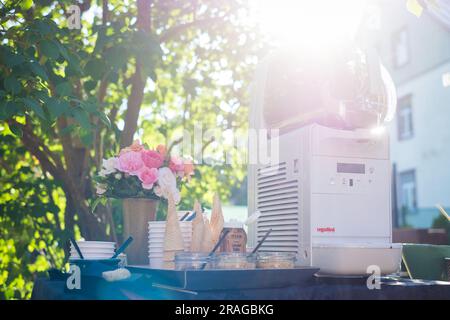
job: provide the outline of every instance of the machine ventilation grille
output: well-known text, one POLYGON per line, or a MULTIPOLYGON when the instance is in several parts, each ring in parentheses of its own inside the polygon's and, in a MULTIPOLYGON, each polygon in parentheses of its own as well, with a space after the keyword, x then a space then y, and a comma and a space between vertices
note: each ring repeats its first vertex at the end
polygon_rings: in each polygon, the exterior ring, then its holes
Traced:
POLYGON ((258 241, 262 238, 267 231, 272 227, 272 232, 261 247, 259 251, 280 251, 298 253, 299 229, 298 212, 299 206, 298 185, 297 180, 287 180, 287 167, 285 161, 277 165, 259 168, 257 174, 257 208, 261 214, 257 223, 257 237, 258 241))

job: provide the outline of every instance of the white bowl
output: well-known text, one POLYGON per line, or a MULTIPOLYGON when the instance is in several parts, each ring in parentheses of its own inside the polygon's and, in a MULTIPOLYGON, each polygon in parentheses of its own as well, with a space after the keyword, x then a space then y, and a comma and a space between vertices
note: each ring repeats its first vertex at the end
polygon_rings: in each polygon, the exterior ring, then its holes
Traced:
MULTIPOLYGON (((110 252, 83 252, 83 250, 81 250, 82 254, 85 255, 110 255, 114 254, 114 251, 110 252)), ((78 252, 74 251, 71 251, 71 254, 75 254, 78 255, 78 252)))
MULTIPOLYGON (((77 244, 80 249, 85 248, 90 248, 107 249, 114 249, 115 247, 115 243, 110 244, 94 243, 77 243, 77 244)), ((71 243, 70 247, 75 249, 75 248, 71 243)))
MULTIPOLYGON (((113 253, 116 251, 112 248, 108 249, 102 248, 80 248, 81 252, 84 253, 102 253, 106 254, 109 253, 113 253)), ((76 253, 77 252, 75 248, 70 248, 70 252, 76 253)))
MULTIPOLYGON (((96 260, 109 259, 113 256, 111 255, 83 255, 83 258, 87 260, 96 260)), ((80 256, 76 254, 72 255, 70 255, 70 258, 73 259, 80 259, 80 256)))
MULTIPOLYGON (((83 253, 82 251, 83 257, 86 257, 91 256, 91 257, 95 256, 108 257, 112 257, 114 254, 114 252, 110 253, 83 253)), ((78 253, 76 252, 70 252, 70 256, 78 256, 78 253)))
POLYGON ((313 245, 312 252, 312 266, 320 268, 319 274, 338 275, 345 275, 354 276, 367 275, 368 266, 378 266, 382 275, 392 274, 399 270, 402 256, 402 244, 391 244, 329 244, 313 245))
MULTIPOLYGON (((115 242, 99 241, 76 241, 78 246, 88 246, 92 245, 105 246, 115 246, 116 244, 115 242)), ((72 243, 71 244, 72 246, 72 243)))

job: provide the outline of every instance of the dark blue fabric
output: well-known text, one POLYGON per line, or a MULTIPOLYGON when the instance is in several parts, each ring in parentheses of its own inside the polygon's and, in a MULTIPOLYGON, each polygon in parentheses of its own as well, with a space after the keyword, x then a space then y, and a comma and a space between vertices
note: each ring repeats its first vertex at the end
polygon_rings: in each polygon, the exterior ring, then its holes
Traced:
POLYGON ((184 299, 188 300, 195 299, 212 300, 288 300, 311 299, 418 299, 450 299, 450 283, 426 281, 414 281, 403 279, 393 279, 383 278, 380 290, 369 290, 364 283, 326 283, 317 280, 306 286, 271 289, 263 289, 192 292, 183 292, 153 287, 150 279, 142 275, 133 275, 131 279, 110 283, 100 279, 89 281, 84 281, 85 285, 82 291, 78 293, 70 292, 65 288, 65 282, 60 280, 38 279, 35 283, 32 295, 32 299, 136 299, 184 299))

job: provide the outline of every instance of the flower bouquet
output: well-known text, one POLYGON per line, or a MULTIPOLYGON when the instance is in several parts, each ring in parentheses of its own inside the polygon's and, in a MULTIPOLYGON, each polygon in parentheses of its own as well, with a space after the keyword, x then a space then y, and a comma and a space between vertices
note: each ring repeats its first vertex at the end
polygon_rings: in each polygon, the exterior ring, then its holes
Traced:
POLYGON ((170 193, 177 204, 180 200, 180 194, 177 184, 184 180, 189 180, 194 171, 194 166, 191 160, 169 155, 165 146, 159 145, 155 150, 149 149, 136 140, 132 145, 121 150, 118 156, 103 160, 102 167, 95 179, 97 183, 96 187, 99 198, 142 198, 158 200, 162 197, 167 199, 170 193))
POLYGON ((189 180, 194 171, 194 167, 192 161, 169 155, 165 146, 160 145, 154 150, 141 145, 139 141, 135 141, 132 145, 121 150, 117 156, 103 160, 102 168, 95 179, 97 183, 97 192, 99 196, 93 206, 109 198, 123 198, 123 216, 124 236, 133 236, 134 240, 127 250, 127 259, 130 264, 148 264, 147 254, 148 234, 148 222, 155 219, 159 199, 172 197, 175 203, 180 202, 180 193, 177 185, 183 181, 189 180))

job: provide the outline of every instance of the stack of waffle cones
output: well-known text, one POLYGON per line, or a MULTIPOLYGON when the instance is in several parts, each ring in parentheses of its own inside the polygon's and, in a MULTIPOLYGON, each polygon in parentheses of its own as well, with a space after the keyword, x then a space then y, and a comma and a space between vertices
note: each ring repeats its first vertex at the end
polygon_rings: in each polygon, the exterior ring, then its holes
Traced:
POLYGON ((165 268, 174 268, 175 253, 184 251, 184 245, 180 227, 177 214, 174 200, 172 196, 169 196, 168 201, 168 210, 167 214, 165 234, 164 241, 164 248, 163 259, 165 268))
POLYGON ((191 252, 210 252, 214 247, 220 237, 224 224, 224 219, 219 196, 215 193, 211 216, 211 223, 203 214, 200 203, 197 200, 194 205, 194 210, 196 214, 195 218, 192 222, 192 235, 191 252))

